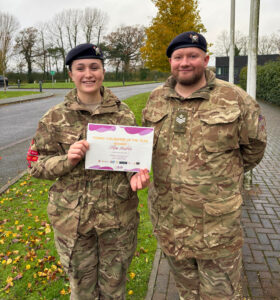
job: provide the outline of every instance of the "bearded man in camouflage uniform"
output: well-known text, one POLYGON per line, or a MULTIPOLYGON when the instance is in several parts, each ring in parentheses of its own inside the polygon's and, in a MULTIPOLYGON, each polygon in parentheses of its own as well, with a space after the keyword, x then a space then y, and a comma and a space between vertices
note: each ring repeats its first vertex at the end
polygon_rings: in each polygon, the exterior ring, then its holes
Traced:
POLYGON ((126 273, 135 251, 137 238, 137 229, 139 218, 137 210, 138 200, 136 190, 142 188, 141 182, 148 182, 148 172, 143 170, 136 174, 121 172, 115 172, 92 170, 85 170, 84 156, 89 147, 86 137, 87 123, 136 125, 134 116, 126 104, 120 102, 116 96, 108 89, 102 86, 104 77, 103 58, 101 50, 93 44, 81 44, 70 51, 67 56, 66 63, 70 68, 69 74, 77 87, 65 95, 65 101, 49 110, 40 121, 27 157, 30 164, 30 174, 35 177, 56 180, 49 191, 48 215, 54 230, 55 242, 62 264, 70 279, 71 299, 76 300, 92 300, 105 299, 124 300, 126 292, 126 273))
POLYGON ((264 118, 256 101, 240 88, 227 82, 216 79, 214 73, 207 69, 208 60, 206 39, 196 32, 185 32, 174 38, 167 49, 172 74, 163 85, 152 92, 143 113, 143 124, 155 128, 153 159, 154 180, 149 192, 149 208, 155 234, 163 252, 166 256, 174 276, 180 299, 188 300, 195 299, 222 299, 241 299, 240 284, 242 258, 241 249, 243 241, 241 223, 242 188, 244 172, 254 168, 262 159, 266 144, 266 135, 264 118))

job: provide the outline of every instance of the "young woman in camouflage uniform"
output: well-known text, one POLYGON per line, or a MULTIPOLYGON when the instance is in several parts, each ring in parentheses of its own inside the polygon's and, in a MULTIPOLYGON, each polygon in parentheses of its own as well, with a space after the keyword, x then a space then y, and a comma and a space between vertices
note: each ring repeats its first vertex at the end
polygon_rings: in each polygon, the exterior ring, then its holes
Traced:
POLYGON ((125 299, 125 293, 126 273, 135 251, 139 218, 137 211, 138 199, 135 191, 147 185, 149 180, 147 171, 142 170, 136 174, 131 173, 90 170, 85 170, 84 157, 89 147, 86 137, 87 123, 136 125, 134 115, 125 104, 120 102, 112 92, 102 86, 104 76, 103 55, 99 48, 91 44, 81 44, 70 51, 67 56, 66 63, 69 67, 69 75, 77 87, 67 94, 64 101, 50 109, 41 119, 28 154, 31 175, 38 178, 56 180, 49 191, 48 215, 54 230, 56 247, 65 270, 69 276, 71 291, 71 299, 84 300, 91 299, 125 299))

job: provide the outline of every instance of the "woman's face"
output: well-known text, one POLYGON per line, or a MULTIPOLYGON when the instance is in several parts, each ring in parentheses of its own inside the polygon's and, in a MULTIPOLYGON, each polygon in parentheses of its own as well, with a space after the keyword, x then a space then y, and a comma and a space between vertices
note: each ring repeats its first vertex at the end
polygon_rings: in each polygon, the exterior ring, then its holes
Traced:
POLYGON ((86 95, 96 95, 100 92, 100 88, 102 85, 104 79, 104 75, 105 71, 103 67, 102 63, 100 59, 79 59, 72 62, 72 68, 69 74, 75 85, 77 89, 79 96, 86 95))

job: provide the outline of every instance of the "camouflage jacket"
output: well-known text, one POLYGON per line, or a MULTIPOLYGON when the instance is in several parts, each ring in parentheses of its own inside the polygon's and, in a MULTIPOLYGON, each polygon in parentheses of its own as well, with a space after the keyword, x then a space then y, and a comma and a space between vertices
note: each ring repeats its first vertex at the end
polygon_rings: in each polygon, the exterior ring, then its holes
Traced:
POLYGON ((79 231, 86 232, 90 228, 94 227, 98 234, 110 229, 137 222, 138 218, 137 208, 138 202, 137 194, 131 190, 129 181, 133 173, 85 170, 85 160, 81 161, 77 166, 73 167, 67 160, 67 152, 71 144, 79 140, 86 139, 87 123, 107 124, 136 125, 134 115, 126 104, 122 103, 107 89, 102 87, 103 95, 101 105, 92 111, 77 101, 77 93, 76 88, 67 94, 64 102, 53 107, 44 115, 40 121, 29 152, 35 159, 31 164, 30 173, 33 177, 56 180, 50 189, 49 195, 48 212, 50 221, 54 228, 69 238, 72 244, 67 246, 71 247, 77 236, 77 229, 79 224, 79 231))
POLYGON ((242 245, 243 240, 240 220, 242 199, 241 192, 244 170, 252 169, 259 163, 263 156, 266 144, 266 134, 264 118, 260 113, 259 105, 243 90, 226 82, 216 79, 213 72, 206 70, 207 85, 185 99, 176 93, 174 89, 176 83, 174 78, 170 77, 163 86, 159 87, 152 92, 143 113, 143 126, 151 126, 155 128, 153 159, 154 182, 149 191, 149 208, 154 230, 164 252, 168 255, 174 255, 179 259, 187 257, 195 257, 205 259, 227 256, 234 250, 239 249, 242 245))

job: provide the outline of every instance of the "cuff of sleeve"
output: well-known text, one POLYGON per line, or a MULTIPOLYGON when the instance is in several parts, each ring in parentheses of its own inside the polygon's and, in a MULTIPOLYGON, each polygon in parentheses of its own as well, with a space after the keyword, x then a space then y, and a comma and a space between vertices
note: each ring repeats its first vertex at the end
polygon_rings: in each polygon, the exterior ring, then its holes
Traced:
POLYGON ((130 183, 131 178, 137 173, 131 172, 127 172, 126 175, 129 182, 130 183))
POLYGON ((76 167, 69 162, 67 154, 63 155, 66 156, 63 159, 63 173, 65 174, 71 171, 76 167))

